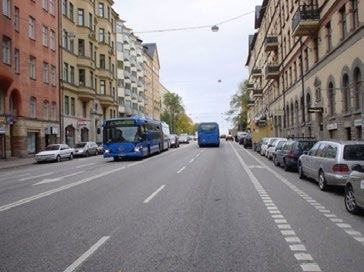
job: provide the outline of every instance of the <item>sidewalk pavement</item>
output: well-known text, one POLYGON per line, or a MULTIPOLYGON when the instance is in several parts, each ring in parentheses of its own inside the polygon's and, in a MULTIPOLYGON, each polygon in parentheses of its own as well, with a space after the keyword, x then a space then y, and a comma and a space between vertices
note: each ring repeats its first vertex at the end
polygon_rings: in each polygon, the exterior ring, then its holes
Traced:
POLYGON ((0 170, 19 167, 27 165, 35 164, 36 162, 34 158, 34 157, 23 158, 19 158, 11 157, 12 158, 4 159, 0 159, 0 170))

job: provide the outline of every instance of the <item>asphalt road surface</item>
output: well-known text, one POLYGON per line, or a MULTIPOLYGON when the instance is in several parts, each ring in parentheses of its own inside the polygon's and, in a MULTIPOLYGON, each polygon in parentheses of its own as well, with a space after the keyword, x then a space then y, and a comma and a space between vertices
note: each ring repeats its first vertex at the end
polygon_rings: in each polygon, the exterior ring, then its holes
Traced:
POLYGON ((324 271, 331 272, 364 272, 364 215, 354 216, 345 211, 342 188, 333 188, 327 192, 321 192, 313 181, 300 180, 296 172, 286 172, 250 149, 246 149, 234 142, 222 141, 220 148, 201 148, 194 142, 143 160, 125 160, 116 162, 98 156, 54 163, 38 164, 0 171, 0 271, 14 272, 39 271, 64 272, 80 271, 151 272, 177 271, 200 272, 224 271, 263 272, 267 271, 280 272, 324 271))

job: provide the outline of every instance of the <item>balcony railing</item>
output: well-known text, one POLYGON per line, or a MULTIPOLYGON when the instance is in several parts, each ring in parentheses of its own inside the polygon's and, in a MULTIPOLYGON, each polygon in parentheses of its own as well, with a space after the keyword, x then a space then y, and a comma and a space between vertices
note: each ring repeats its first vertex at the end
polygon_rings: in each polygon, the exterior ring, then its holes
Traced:
POLYGON ((254 84, 252 83, 248 83, 247 86, 248 91, 249 90, 253 90, 254 86, 254 84))
POLYGON ((252 77, 261 77, 262 75, 262 69, 260 68, 253 68, 251 73, 252 77))
POLYGON ((253 92, 253 97, 261 97, 263 94, 263 90, 261 89, 254 89, 253 92))
POLYGON ((278 48, 278 37, 276 36, 267 36, 265 39, 264 47, 266 52, 271 51, 277 50, 278 48))
POLYGON ((255 103, 254 100, 248 100, 247 103, 248 108, 253 107, 254 107, 255 103))
POLYGON ((277 64, 268 64, 265 69, 265 78, 268 79, 275 79, 279 78, 280 68, 281 67, 277 64))
POLYGON ((320 16, 318 5, 307 5, 303 4, 305 5, 300 5, 298 9, 293 17, 292 22, 292 35, 295 36, 306 36, 310 35, 318 30, 319 26, 320 16))

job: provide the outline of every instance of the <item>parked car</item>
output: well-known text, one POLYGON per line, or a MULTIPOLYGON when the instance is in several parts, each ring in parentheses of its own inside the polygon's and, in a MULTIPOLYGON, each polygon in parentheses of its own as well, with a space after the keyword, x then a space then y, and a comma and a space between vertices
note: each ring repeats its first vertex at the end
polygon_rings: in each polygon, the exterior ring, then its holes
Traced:
POLYGON ((228 141, 230 140, 231 141, 235 140, 234 139, 233 135, 229 134, 228 133, 225 137, 225 140, 228 141))
POLYGON ((236 140, 235 138, 236 142, 238 142, 240 144, 241 139, 245 137, 247 133, 248 132, 242 131, 238 131, 236 135, 236 140))
POLYGON ((105 150, 104 149, 103 144, 104 143, 100 142, 95 143, 98 145, 98 153, 99 155, 104 154, 105 150))
POLYGON ((262 142, 264 141, 265 137, 261 138, 258 142, 254 144, 254 151, 255 151, 260 154, 262 142))
POLYGON ((98 155, 98 145, 93 141, 86 141, 88 142, 83 142, 77 143, 74 147, 75 151, 74 156, 80 156, 87 157, 91 155, 98 155))
POLYGON ((364 141, 341 141, 331 140, 329 141, 319 141, 307 152, 300 156, 298 163, 299 177, 302 179, 306 177, 311 178, 318 182, 319 187, 322 191, 327 190, 329 185, 334 185, 345 186, 347 180, 349 176, 352 166, 363 163, 364 159, 364 141))
POLYGON ((269 147, 268 146, 267 153, 267 158, 270 160, 274 159, 273 158, 273 156, 277 148, 279 148, 288 140, 284 138, 285 139, 277 139, 279 138, 275 139, 269 147))
POLYGON ((170 134, 169 138, 170 140, 170 147, 173 148, 178 148, 179 146, 179 140, 178 135, 174 134, 170 134))
POLYGON ((347 211, 353 214, 357 214, 361 212, 364 208, 364 190, 363 186, 364 178, 364 165, 357 164, 352 166, 351 170, 349 177, 346 182, 345 187, 345 195, 344 200, 345 206, 347 211))
POLYGON ((310 150, 317 141, 316 139, 310 138, 295 138, 293 139, 288 139, 284 144, 281 149, 276 151, 272 158, 273 162, 277 166, 283 166, 285 171, 294 170, 298 170, 298 160, 305 150, 306 151, 310 150))
POLYGON ((266 156, 267 157, 268 148, 272 146, 272 145, 276 139, 284 139, 286 138, 274 137, 269 137, 264 139, 266 140, 262 142, 261 150, 260 153, 262 156, 266 156))
POLYGON ((188 136, 186 135, 180 135, 179 139, 179 143, 182 144, 189 144, 189 140, 190 140, 188 136))
POLYGON ((246 147, 246 149, 250 147, 251 149, 252 147, 252 137, 251 133, 247 133, 245 137, 244 136, 243 145, 245 149, 246 147))
POLYGON ((75 149, 70 147, 66 144, 51 144, 47 146, 45 150, 40 152, 35 155, 35 159, 39 164, 39 162, 54 161, 59 162, 64 159, 67 159, 72 160, 75 152, 75 149))

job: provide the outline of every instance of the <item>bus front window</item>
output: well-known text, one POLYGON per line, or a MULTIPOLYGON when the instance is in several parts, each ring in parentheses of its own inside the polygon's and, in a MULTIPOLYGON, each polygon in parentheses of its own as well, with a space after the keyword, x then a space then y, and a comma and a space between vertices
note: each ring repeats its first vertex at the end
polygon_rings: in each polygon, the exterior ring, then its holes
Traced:
POLYGON ((115 143, 130 142, 134 143, 139 142, 141 138, 140 129, 139 130, 137 126, 124 126, 120 127, 113 127, 104 129, 104 143, 115 143))

